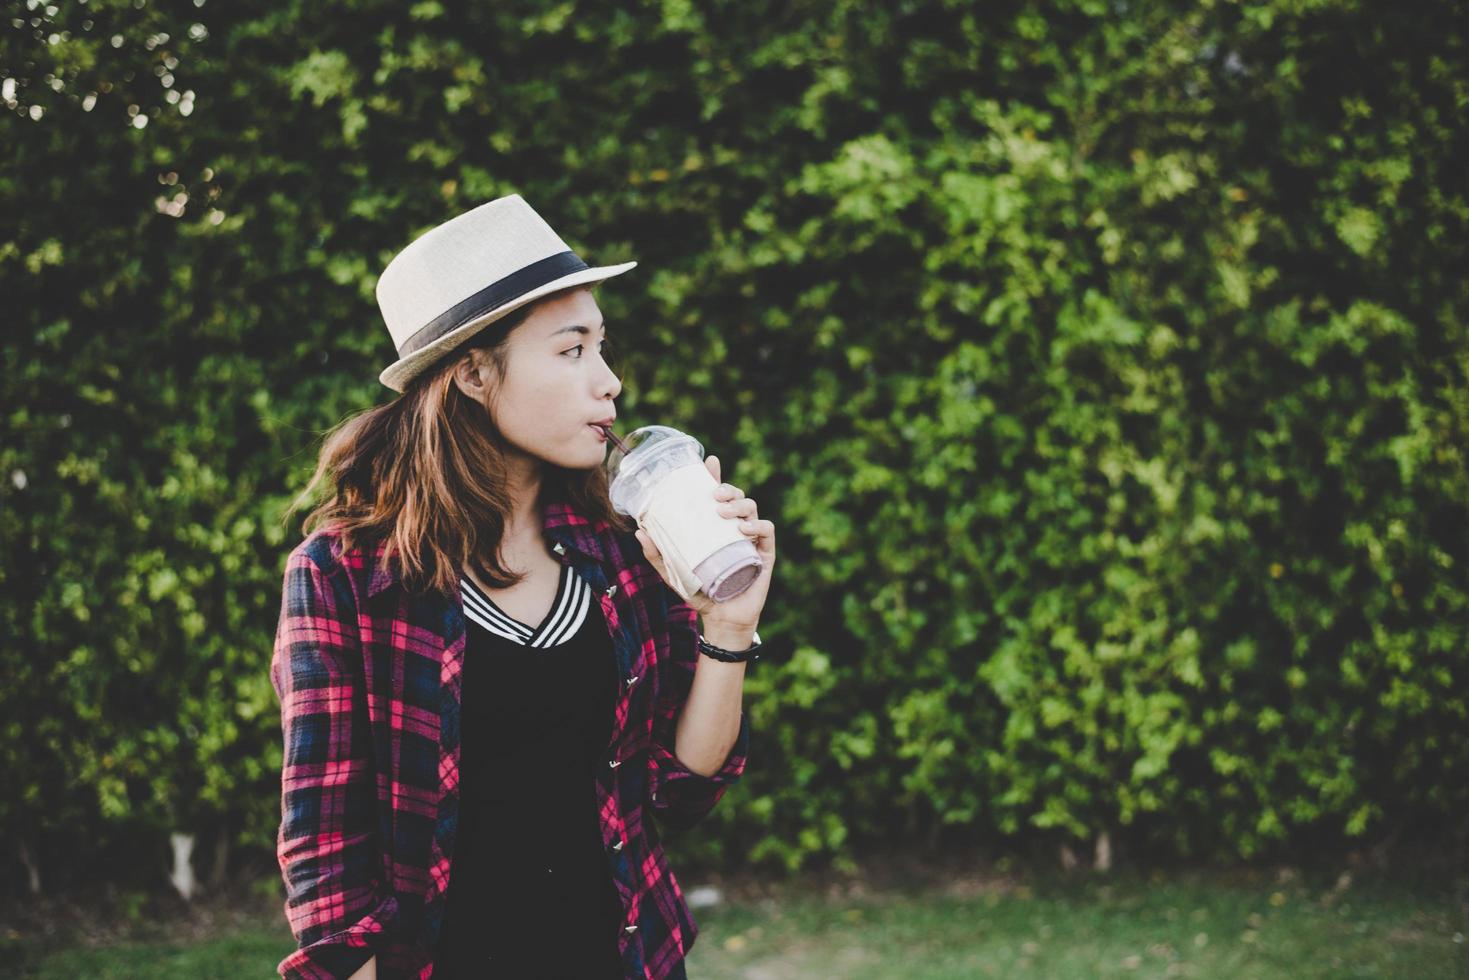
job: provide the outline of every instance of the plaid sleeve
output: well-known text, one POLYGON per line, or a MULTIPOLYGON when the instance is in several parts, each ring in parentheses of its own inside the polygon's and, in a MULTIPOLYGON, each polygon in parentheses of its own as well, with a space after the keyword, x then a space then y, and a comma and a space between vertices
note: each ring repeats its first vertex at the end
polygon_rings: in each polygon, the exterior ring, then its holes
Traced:
POLYGON ((300 547, 289 556, 284 577, 282 604, 270 672, 281 705, 283 738, 282 819, 277 840, 277 855, 287 893, 284 912, 299 947, 276 967, 282 977, 311 979, 348 977, 376 953, 397 922, 397 901, 382 885, 380 852, 375 831, 375 794, 370 737, 352 595, 348 583, 332 580, 300 547))
POLYGON ((738 781, 746 765, 750 737, 748 713, 742 711, 736 741, 722 767, 709 777, 693 772, 681 763, 674 753, 677 720, 691 690, 699 655, 697 647, 697 612, 679 598, 666 584, 659 583, 666 605, 666 626, 671 646, 660 659, 659 693, 655 710, 652 744, 648 756, 650 805, 662 825, 671 830, 687 829, 700 821, 710 812, 729 786, 738 781))

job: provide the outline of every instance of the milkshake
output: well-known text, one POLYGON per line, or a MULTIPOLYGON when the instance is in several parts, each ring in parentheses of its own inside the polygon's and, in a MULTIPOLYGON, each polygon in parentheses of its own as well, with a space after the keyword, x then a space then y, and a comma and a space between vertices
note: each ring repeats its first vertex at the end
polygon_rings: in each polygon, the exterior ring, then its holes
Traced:
POLYGON ((607 460, 612 507, 619 513, 633 517, 661 551, 673 588, 685 601, 699 591, 715 602, 724 602, 742 593, 758 578, 762 562, 753 541, 739 530, 737 519, 721 516, 713 492, 718 485, 704 463, 704 448, 695 438, 667 426, 653 425, 641 427, 622 439, 608 433, 615 446, 607 460))

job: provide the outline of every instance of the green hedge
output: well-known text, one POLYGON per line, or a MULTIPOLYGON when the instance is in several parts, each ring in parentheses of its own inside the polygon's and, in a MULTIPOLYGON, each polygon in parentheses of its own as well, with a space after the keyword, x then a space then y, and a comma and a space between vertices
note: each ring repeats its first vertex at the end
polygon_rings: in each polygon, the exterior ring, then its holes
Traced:
POLYGON ((599 296, 628 365, 620 416, 695 432, 777 524, 782 560, 762 631, 774 652, 748 674, 753 759, 744 782, 680 848, 687 856, 790 868, 910 834, 1084 845, 1100 836, 1161 855, 1264 855, 1306 841, 1348 845, 1449 819, 1469 804, 1469 512, 1469 192, 1469 37, 1451 2, 1395 17, 1354 2, 886 4, 651 3, 637 6, 399 3, 161 4, 96 0, 49 15, 38 5, 0 38, 5 94, 0 280, 6 300, 0 500, 4 618, 0 838, 19 843, 47 882, 85 873, 100 849, 125 843, 138 869, 164 860, 167 832, 182 829, 268 859, 278 819, 279 716, 266 674, 284 559, 298 528, 280 515, 307 477, 325 429, 392 394, 375 380, 392 351, 371 293, 382 264, 416 233, 488 198, 519 191, 590 260, 643 263, 599 296))

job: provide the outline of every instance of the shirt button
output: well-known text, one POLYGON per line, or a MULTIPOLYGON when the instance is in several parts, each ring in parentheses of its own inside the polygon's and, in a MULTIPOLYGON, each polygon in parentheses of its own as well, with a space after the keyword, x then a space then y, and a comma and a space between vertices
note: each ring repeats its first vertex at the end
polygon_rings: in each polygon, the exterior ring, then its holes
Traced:
POLYGON ((621 761, 617 760, 609 760, 609 767, 614 769, 621 765, 621 761))
POLYGON ((618 587, 614 584, 606 590, 606 595, 610 597, 615 595, 618 587))
POLYGON ((565 551, 564 544, 557 542, 553 547, 553 551, 560 555, 564 555, 565 551))
POLYGON ((620 852, 624 845, 624 841, 619 840, 617 844, 613 846, 612 850, 616 852, 620 852))
POLYGON ((638 680, 640 675, 635 675, 628 678, 626 683, 630 687, 638 680))
POLYGON ((624 931, 628 933, 632 933, 636 931, 637 927, 636 925, 629 925, 624 928, 624 931))

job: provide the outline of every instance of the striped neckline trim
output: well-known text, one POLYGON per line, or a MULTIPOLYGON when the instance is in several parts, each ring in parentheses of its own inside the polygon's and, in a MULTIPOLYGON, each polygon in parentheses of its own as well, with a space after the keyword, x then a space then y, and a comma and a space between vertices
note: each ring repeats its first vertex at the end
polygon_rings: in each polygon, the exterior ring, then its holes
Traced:
POLYGON ((534 629, 510 616, 501 609, 469 578, 461 577, 461 591, 466 618, 495 635, 527 647, 546 648, 566 642, 580 629, 590 609, 591 587, 568 565, 563 565, 556 598, 542 623, 534 629))

